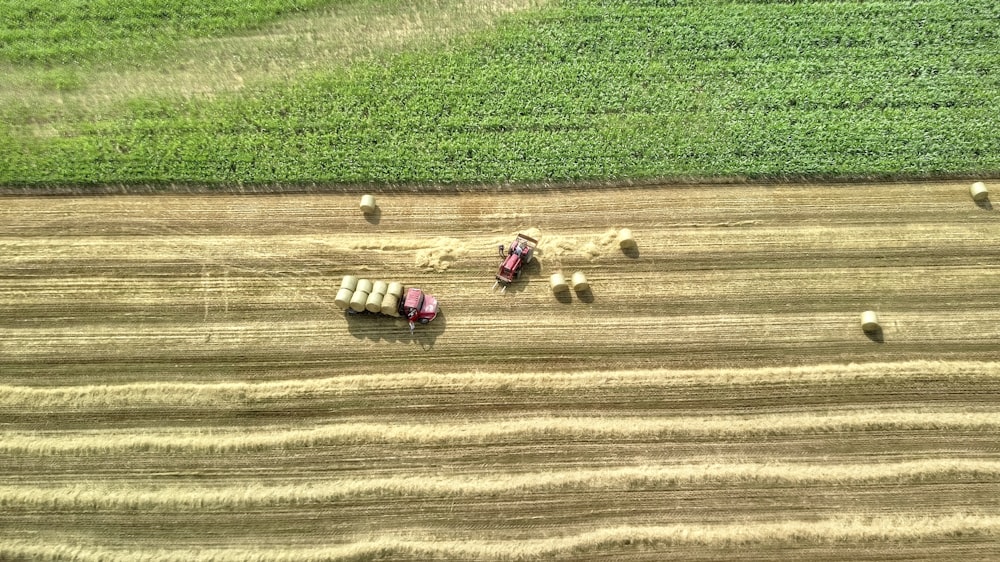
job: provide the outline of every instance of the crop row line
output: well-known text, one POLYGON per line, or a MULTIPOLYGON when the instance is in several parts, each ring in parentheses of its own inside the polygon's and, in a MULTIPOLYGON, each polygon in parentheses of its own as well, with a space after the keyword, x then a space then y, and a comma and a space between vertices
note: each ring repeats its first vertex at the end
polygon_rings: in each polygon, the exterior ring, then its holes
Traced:
POLYGON ((512 560, 534 559, 538 557, 572 556, 607 548, 623 548, 638 549, 667 546, 725 546, 787 544, 867 543, 909 541, 932 538, 969 536, 992 537, 1000 534, 1000 517, 961 513, 934 516, 906 515, 891 517, 870 517, 848 516, 814 521, 796 520, 746 524, 737 523, 648 526, 622 526, 554 537, 513 540, 459 540, 414 536, 403 538, 387 536, 378 540, 363 540, 324 547, 200 549, 150 549, 139 552, 78 545, 43 544, 24 541, 0 542, 0 558, 18 558, 69 559, 83 561, 100 560, 189 561, 193 560, 234 561, 297 561, 366 560, 374 558, 512 560))
POLYGON ((58 487, 16 485, 0 486, 0 506, 63 509, 75 508, 112 509, 181 509, 211 507, 248 507, 330 502, 365 497, 494 497, 527 494, 553 493, 562 494, 577 491, 653 490, 684 485, 785 486, 845 486, 867 484, 911 484, 928 481, 997 481, 1000 476, 1000 460, 949 459, 875 464, 753 463, 719 463, 670 466, 656 465, 556 471, 448 476, 436 474, 302 482, 272 485, 258 483, 218 486, 111 484, 87 482, 58 487))
POLYGON ((453 445, 515 441, 604 439, 724 438, 800 434, 811 435, 856 432, 916 431, 956 431, 975 432, 1000 430, 1000 416, 995 412, 966 412, 914 410, 849 412, 841 414, 773 414, 753 416, 617 417, 536 417, 512 420, 503 419, 472 422, 433 423, 344 423, 301 429, 266 427, 249 431, 245 428, 150 430, 113 430, 46 432, 6 432, 0 442, 0 453, 30 455, 97 454, 119 451, 202 452, 224 453, 368 443, 424 444, 437 443, 453 445))
POLYGON ((1000 380, 1000 363, 964 361, 907 361, 899 362, 728 369, 701 369, 687 370, 655 369, 646 370, 516 373, 474 372, 440 373, 422 372, 379 373, 310 379, 257 382, 186 383, 150 382, 145 383, 43 387, 0 385, 0 407, 52 407, 95 408, 183 404, 187 406, 219 404, 237 400, 249 403, 280 400, 294 400, 364 395, 387 391, 431 390, 442 392, 550 391, 617 389, 643 389, 718 386, 747 386, 782 383, 818 385, 849 382, 864 384, 887 381, 942 380, 969 383, 995 383, 1000 380))

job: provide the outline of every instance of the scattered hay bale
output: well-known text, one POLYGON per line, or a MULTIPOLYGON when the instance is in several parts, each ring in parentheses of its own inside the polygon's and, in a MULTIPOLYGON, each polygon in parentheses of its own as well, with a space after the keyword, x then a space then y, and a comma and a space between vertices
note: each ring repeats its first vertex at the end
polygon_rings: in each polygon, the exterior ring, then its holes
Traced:
POLYGON ((970 193, 974 201, 985 201, 988 197, 988 190, 983 182, 979 181, 972 184, 970 188, 970 193))
POLYGON ((364 194, 361 200, 360 207, 361 211, 365 214, 371 214, 375 212, 376 208, 376 204, 375 197, 369 194, 364 194))
POLYGON ((631 230, 627 228, 622 228, 619 232, 617 237, 620 248, 624 249, 628 249, 635 248, 637 245, 631 230))
POLYGON ((550 279, 550 283, 553 293, 561 293, 567 291, 569 287, 563 274, 561 273, 553 273, 550 279))
POLYGON ((573 290, 579 292, 589 290, 589 284, 584 273, 579 271, 573 273, 571 279, 571 283, 573 290))
POLYGON ((863 312, 861 316, 861 326, 863 331, 868 332, 875 332, 881 329, 879 322, 878 317, 875 311, 868 310, 863 312))

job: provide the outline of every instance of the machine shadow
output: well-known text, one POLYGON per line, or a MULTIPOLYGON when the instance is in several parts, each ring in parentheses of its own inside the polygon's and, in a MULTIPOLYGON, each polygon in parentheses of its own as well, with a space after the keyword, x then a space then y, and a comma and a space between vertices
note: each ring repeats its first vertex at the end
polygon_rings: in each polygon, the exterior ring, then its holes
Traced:
POLYGON ((382 341, 392 343, 414 341, 426 351, 432 349, 438 337, 444 332, 446 325, 446 318, 443 312, 439 311, 437 317, 427 324, 416 324, 412 334, 409 329, 408 323, 404 318, 364 312, 355 314, 344 312, 349 333, 356 339, 377 342, 382 341))
MULTIPOLYGON (((428 351, 432 350, 438 337, 442 335, 446 327, 447 322, 445 313, 439 310, 436 318, 428 324, 417 324, 414 330, 412 338, 424 351, 428 351)), ((409 335, 407 327, 407 336, 409 335)))
POLYGON ((509 284, 504 292, 509 293, 518 293, 527 289, 531 282, 539 277, 541 273, 541 265, 537 256, 522 266, 519 277, 509 284))
POLYGON ((366 312, 357 313, 353 314, 345 311, 344 316, 347 323, 348 331, 353 337, 359 340, 383 341, 395 342, 410 338, 408 324, 404 319, 390 316, 366 312))

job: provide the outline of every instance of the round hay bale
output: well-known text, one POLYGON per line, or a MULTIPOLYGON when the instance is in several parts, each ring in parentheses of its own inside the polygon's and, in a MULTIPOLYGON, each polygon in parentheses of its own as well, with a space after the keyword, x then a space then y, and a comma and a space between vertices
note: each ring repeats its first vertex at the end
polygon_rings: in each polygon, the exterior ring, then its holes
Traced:
POLYGON ((366 306, 369 292, 357 290, 353 294, 350 301, 350 308, 357 312, 362 312, 366 310, 366 306))
POLYGON ((568 285, 563 274, 561 273, 553 273, 550 279, 550 283, 553 293, 560 293, 568 290, 568 285))
POLYGON ((398 306, 400 297, 390 293, 386 293, 383 298, 380 305, 380 313, 396 317, 400 316, 398 309, 398 306))
POLYGON ((354 291, 348 288, 341 288, 338 292, 334 301, 336 306, 342 310, 346 310, 350 305, 351 299, 353 295, 354 291))
POLYGON ((397 297, 397 299, 403 298, 402 297, 404 287, 402 283, 398 282, 392 282, 388 284, 387 289, 385 293, 387 295, 391 294, 397 297))
POLYGON ((863 312, 861 316, 861 325, 864 332, 874 332, 879 330, 880 328, 879 320, 875 311, 868 310, 863 312))
POLYGON ((382 293, 376 293, 374 292, 369 294, 365 304, 365 309, 370 312, 377 313, 381 311, 382 302, 385 295, 382 293))
POLYGON ((375 197, 370 194, 364 194, 361 200, 360 208, 364 214, 370 214, 375 212, 376 208, 376 204, 375 197))
POLYGON ((573 273, 571 279, 571 283, 573 290, 578 292, 585 291, 589 289, 589 284, 583 272, 578 271, 573 273))
POLYGON ((366 295, 371 293, 373 289, 373 281, 366 279, 359 279, 356 286, 355 290, 357 291, 366 293, 366 295))
POLYGON ((387 293, 387 289, 388 285, 385 281, 376 281, 373 283, 373 287, 371 291, 372 294, 377 293, 383 295, 387 293))
POLYGON ((988 191, 984 183, 980 181, 972 184, 970 188, 970 193, 972 197, 975 201, 982 201, 988 199, 988 191))
POLYGON ((620 248, 624 249, 637 247, 631 230, 627 228, 624 228, 619 231, 618 236, 618 241, 620 248))
POLYGON ((344 275, 340 288, 343 289, 348 289, 353 292, 357 287, 358 279, 356 276, 350 275, 344 275))

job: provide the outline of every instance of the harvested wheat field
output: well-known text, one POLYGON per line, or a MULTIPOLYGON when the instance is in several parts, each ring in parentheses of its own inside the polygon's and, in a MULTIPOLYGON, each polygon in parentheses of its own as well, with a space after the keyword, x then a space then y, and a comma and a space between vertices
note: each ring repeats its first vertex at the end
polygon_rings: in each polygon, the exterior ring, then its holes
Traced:
POLYGON ((988 200, 973 202, 965 182, 863 185, 674 186, 607 189, 379 192, 377 212, 364 216, 357 207, 361 194, 8 197, 0 204, 0 559, 117 560, 625 559, 629 560, 806 559, 862 560, 1000 557, 1000 218, 988 200), (345 314, 332 303, 345 274, 416 285, 441 299, 441 316, 412 333, 400 318, 345 314), (519 232, 541 235, 537 258, 505 293, 491 291, 499 246, 519 232), (584 272, 591 289, 552 294, 549 277, 584 272), (876 311, 881 330, 862 332, 860 315, 876 311), (619 248, 621 228, 630 228, 636 247, 619 248))

